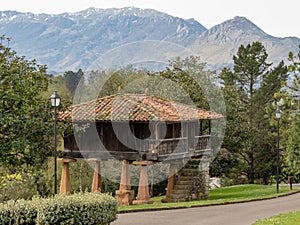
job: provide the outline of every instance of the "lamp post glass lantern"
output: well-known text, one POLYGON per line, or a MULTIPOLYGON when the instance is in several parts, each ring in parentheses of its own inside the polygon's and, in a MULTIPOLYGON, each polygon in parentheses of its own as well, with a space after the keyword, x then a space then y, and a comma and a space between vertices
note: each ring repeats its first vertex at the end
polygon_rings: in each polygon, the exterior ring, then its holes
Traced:
POLYGON ((275 113, 276 114, 277 124, 277 150, 276 167, 276 191, 278 194, 279 190, 279 165, 280 167, 279 163, 280 159, 279 161, 279 146, 280 134, 280 130, 279 123, 282 113, 283 112, 279 109, 277 109, 275 113))
POLYGON ((56 107, 58 107, 60 103, 60 97, 57 92, 56 90, 50 97, 51 106, 56 107))
POLYGON ((280 120, 279 119, 281 118, 282 112, 280 109, 277 109, 275 113, 276 115, 276 119, 280 120))
POLYGON ((56 132, 57 112, 57 107, 59 106, 60 102, 60 97, 57 92, 56 90, 50 97, 51 106, 55 107, 54 108, 54 194, 57 194, 57 137, 56 132))

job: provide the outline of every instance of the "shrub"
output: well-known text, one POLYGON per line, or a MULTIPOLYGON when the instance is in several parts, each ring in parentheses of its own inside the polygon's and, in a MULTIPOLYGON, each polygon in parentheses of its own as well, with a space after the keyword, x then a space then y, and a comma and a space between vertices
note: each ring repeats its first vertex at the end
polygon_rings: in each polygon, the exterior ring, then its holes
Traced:
POLYGON ((80 194, 76 194, 69 196, 57 196, 45 199, 39 198, 35 198, 30 201, 21 200, 15 201, 10 201, 5 204, 0 204, 0 223, 3 225, 19 224, 34 225, 34 224, 41 225, 54 225, 58 224, 63 225, 71 224, 94 225, 106 225, 117 219, 117 202, 113 197, 107 194, 95 193, 82 193, 80 194))
POLYGON ((76 194, 69 196, 57 196, 53 198, 50 198, 45 201, 44 202, 39 210, 37 220, 37 224, 59 224, 63 225, 80 224, 99 225, 103 225, 108 224, 116 219, 117 208, 117 204, 115 199, 111 196, 106 194, 94 193, 87 193, 83 194, 76 194))
POLYGON ((31 199, 34 195, 38 195, 39 193, 38 186, 39 184, 38 175, 31 173, 27 172, 29 173, 22 173, 8 174, 1 176, 0 177, 0 202, 3 202, 11 200, 26 199, 31 199))
POLYGON ((36 205, 35 205, 31 203, 33 202, 24 200, 12 201, 13 200, 9 201, 5 204, 0 204, 0 224, 3 225, 16 225, 14 224, 21 225, 36 225, 37 211, 36 205))

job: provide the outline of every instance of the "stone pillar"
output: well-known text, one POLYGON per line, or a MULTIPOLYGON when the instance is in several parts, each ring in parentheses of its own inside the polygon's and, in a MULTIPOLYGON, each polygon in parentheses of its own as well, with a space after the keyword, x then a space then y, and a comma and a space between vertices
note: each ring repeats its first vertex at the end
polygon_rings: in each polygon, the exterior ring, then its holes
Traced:
POLYGON ((95 192, 102 192, 102 182, 100 168, 101 170, 100 160, 96 159, 89 159, 89 161, 95 162, 95 164, 93 178, 91 191, 94 193, 95 192))
POLYGON ((122 170, 120 184, 119 190, 116 191, 116 194, 118 206, 124 206, 131 205, 133 204, 134 194, 134 190, 131 190, 130 182, 130 178, 129 163, 127 160, 123 160, 122 165, 122 170))
POLYGON ((201 174, 203 182, 201 185, 200 190, 200 194, 199 198, 202 199, 208 199, 209 197, 209 181, 210 177, 209 172, 209 167, 210 163, 208 158, 207 157, 203 157, 200 164, 201 168, 201 174))
POLYGON ((69 167, 69 163, 75 162, 76 161, 75 159, 67 158, 58 158, 57 161, 63 163, 62 170, 61 180, 60 189, 60 194, 64 194, 69 195, 71 194, 71 189, 70 176, 69 167))
POLYGON ((149 191, 148 180, 147 166, 149 165, 153 165, 155 163, 151 161, 136 161, 132 163, 135 165, 140 165, 141 167, 140 177, 139 182, 139 186, 138 191, 137 200, 133 201, 133 204, 151 204, 149 191))

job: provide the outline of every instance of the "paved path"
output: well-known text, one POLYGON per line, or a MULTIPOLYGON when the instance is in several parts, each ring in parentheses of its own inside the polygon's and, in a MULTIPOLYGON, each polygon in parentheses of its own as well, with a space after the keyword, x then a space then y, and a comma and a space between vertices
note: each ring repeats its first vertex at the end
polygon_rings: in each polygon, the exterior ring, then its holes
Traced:
POLYGON ((170 225, 168 224, 177 225, 249 225, 261 219, 282 213, 285 213, 296 210, 300 210, 300 193, 274 199, 244 203, 216 206, 199 207, 195 208, 183 209, 167 210, 147 212, 141 212, 122 214, 118 214, 118 220, 111 224, 113 225, 163 225, 161 224, 170 225))

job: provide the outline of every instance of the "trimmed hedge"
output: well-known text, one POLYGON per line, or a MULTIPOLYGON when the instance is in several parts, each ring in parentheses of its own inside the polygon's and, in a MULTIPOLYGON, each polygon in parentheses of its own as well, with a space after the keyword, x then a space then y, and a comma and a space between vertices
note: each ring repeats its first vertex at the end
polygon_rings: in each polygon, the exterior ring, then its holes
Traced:
POLYGON ((106 225, 117 219, 117 203, 114 197, 107 194, 93 193, 86 193, 82 194, 76 194, 68 196, 60 196, 58 195, 54 197, 45 199, 40 198, 36 198, 30 201, 21 200, 15 201, 10 201, 5 204, 0 204, 0 224, 3 225, 21 224, 32 225, 58 225, 56 224, 65 225, 79 224, 86 225, 106 225))
POLYGON ((0 204, 0 223, 1 225, 5 225, 9 224, 10 225, 18 224, 35 225, 36 223, 37 213, 37 209, 36 205, 32 204, 31 201, 21 200, 17 200, 19 201, 10 201, 5 204, 0 204))

